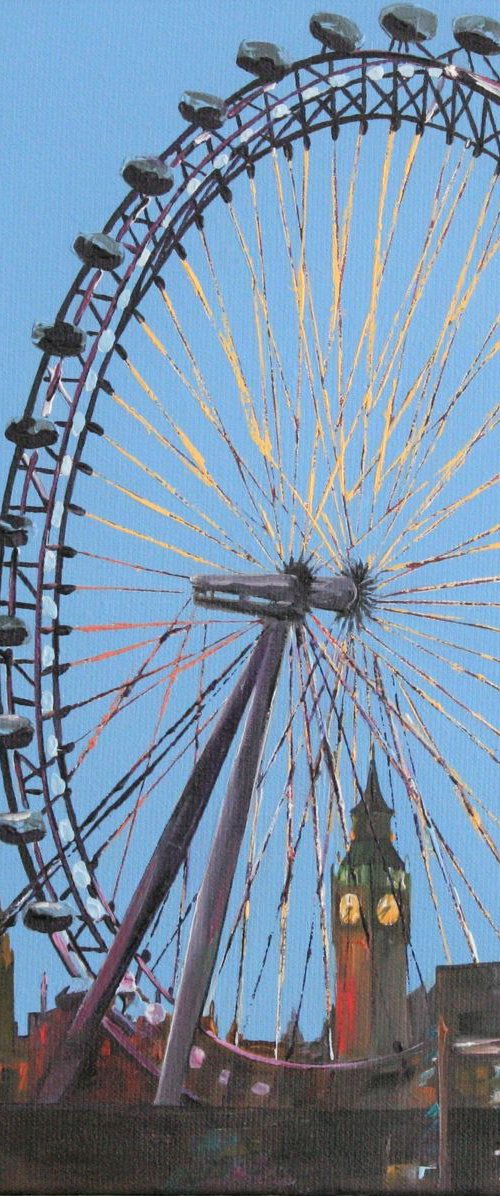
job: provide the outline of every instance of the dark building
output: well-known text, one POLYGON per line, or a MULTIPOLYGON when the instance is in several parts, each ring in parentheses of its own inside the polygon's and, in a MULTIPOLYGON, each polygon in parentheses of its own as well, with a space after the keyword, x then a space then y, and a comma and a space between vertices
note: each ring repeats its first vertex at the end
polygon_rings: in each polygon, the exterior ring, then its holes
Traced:
POLYGON ((14 1004, 14 954, 11 948, 8 934, 4 933, 0 938, 0 1103, 23 1098, 27 1089, 27 1065, 22 1041, 18 1038, 14 1004))
POLYGON ((11 949, 8 935, 4 934, 0 939, 0 1059, 12 1056, 14 1050, 16 1033, 15 1028, 14 1005, 14 955, 11 949))

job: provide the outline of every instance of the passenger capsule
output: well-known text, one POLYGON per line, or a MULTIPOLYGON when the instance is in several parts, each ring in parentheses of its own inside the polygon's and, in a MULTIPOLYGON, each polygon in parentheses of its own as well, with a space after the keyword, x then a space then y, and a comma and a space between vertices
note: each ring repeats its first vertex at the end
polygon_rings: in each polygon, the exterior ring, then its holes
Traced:
POLYGON ((17 647, 23 644, 29 637, 29 632, 27 626, 21 619, 16 616, 8 615, 2 615, 0 618, 0 647, 5 648, 17 647))
POLYGON ((33 525, 31 520, 25 516, 10 514, 4 514, 0 516, 0 545, 9 548, 19 548, 26 544, 33 525))
POLYGON ((118 242, 103 232, 89 235, 79 234, 73 243, 73 248, 79 258, 88 266, 104 271, 110 271, 118 268, 124 260, 124 250, 118 242))
POLYGON ((73 920, 73 914, 69 906, 61 902, 38 901, 29 905, 24 912, 23 921, 27 928, 42 933, 51 934, 65 930, 70 926, 73 920))
POLYGON ((226 105, 224 100, 212 95, 185 90, 178 105, 180 114, 186 121, 199 125, 203 130, 210 131, 216 130, 222 126, 226 117, 226 105))
POLYGON ((58 438, 58 433, 54 424, 46 419, 36 419, 29 416, 25 416, 20 419, 11 421, 5 431, 5 437, 19 448, 27 450, 49 447, 55 444, 58 438))
POLYGON ((43 815, 38 812, 22 811, 15 813, 0 813, 0 841, 6 844, 13 845, 27 844, 40 841, 45 837, 46 831, 43 815))
POLYGON ((425 9, 408 4, 397 4, 388 6, 381 11, 379 19, 381 26, 391 39, 405 43, 420 43, 430 39, 436 35, 438 22, 435 14, 425 9))
POLYGON ((171 190, 174 181, 172 171, 161 159, 149 157, 140 157, 127 160, 121 170, 122 177, 132 189, 146 196, 158 196, 166 193, 171 190))
POLYGON ((14 714, 2 714, 0 717, 0 747, 7 749, 20 749, 28 746, 32 739, 34 734, 34 726, 28 718, 14 714))
POLYGON ((500 23, 488 17, 476 15, 457 17, 453 23, 453 32, 456 40, 463 48, 472 53, 488 56, 500 53, 500 23))
POLYGON ((236 58, 236 64, 243 69, 257 76, 263 83, 278 82, 282 80, 290 67, 284 50, 273 43, 243 40, 240 45, 236 58))
POLYGON ((36 323, 32 330, 32 340, 36 347, 47 353, 61 357, 78 356, 84 352, 86 344, 86 335, 85 331, 68 322, 62 321, 57 321, 53 324, 36 323))
POLYGON ((325 12, 317 12, 311 17, 309 26, 312 36, 337 54, 342 55, 354 53, 363 45, 364 37, 355 23, 341 15, 325 12))

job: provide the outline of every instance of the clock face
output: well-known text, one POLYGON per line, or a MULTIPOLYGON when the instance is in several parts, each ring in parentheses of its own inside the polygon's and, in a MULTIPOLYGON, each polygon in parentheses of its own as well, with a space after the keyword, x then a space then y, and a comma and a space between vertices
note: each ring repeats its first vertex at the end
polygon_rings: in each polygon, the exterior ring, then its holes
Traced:
POLYGON ((376 909, 377 917, 381 924, 390 926, 395 924, 398 920, 400 916, 400 912, 395 897, 391 894, 387 894, 379 899, 376 909))
POLYGON ((343 925, 354 925, 360 921, 361 915, 361 911, 359 899, 356 894, 346 893, 341 897, 339 905, 339 912, 340 920, 343 925))

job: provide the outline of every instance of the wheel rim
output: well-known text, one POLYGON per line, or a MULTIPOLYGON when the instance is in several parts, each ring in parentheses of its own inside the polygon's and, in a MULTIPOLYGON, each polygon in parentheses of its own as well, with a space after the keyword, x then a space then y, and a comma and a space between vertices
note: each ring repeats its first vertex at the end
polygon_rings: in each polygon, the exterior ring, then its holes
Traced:
MULTIPOLYGON (((122 273, 118 272, 113 277, 116 287, 112 300, 101 305, 106 310, 104 317, 101 317, 99 335, 91 338, 91 347, 85 358, 79 360, 79 368, 73 372, 71 362, 64 362, 61 372, 53 371, 46 390, 44 380, 49 367, 53 366, 53 359, 44 358, 27 408, 28 411, 36 410, 38 414, 39 395, 44 391, 44 414, 53 401, 54 409, 58 409, 58 418, 61 413, 61 403, 65 403, 70 418, 65 418, 52 485, 54 497, 47 516, 35 511, 29 513, 36 521, 40 518, 46 524, 42 534, 42 544, 54 544, 54 549, 49 548, 49 553, 59 548, 61 544, 71 543, 71 534, 68 526, 69 517, 74 528, 79 520, 78 512, 70 512, 70 502, 78 506, 78 490, 83 486, 85 475, 80 468, 89 444, 99 445, 104 442, 97 432, 88 431, 88 420, 99 422, 99 412, 105 395, 110 399, 109 389, 112 370, 130 370, 130 366, 135 367, 130 355, 124 365, 122 359, 117 359, 116 344, 123 345, 127 338, 135 343, 139 339, 139 333, 144 338, 145 330, 150 344, 154 346, 154 338, 157 334, 152 326, 148 325, 143 309, 148 301, 153 283, 156 280, 158 284, 156 289, 165 303, 175 336, 179 338, 179 325, 176 325, 176 311, 167 289, 161 287, 161 269, 163 268, 176 245, 182 247, 185 241, 186 249, 189 249, 186 268, 180 263, 175 262, 178 272, 185 272, 184 286, 191 287, 192 301, 197 299, 203 309, 203 297, 207 298, 203 289, 200 294, 197 284, 200 282, 198 275, 188 275, 188 269, 191 266, 191 252, 187 243, 194 222, 205 209, 210 209, 214 198, 219 198, 224 189, 236 180, 239 174, 246 172, 253 161, 259 162, 261 158, 269 163, 273 160, 273 169, 277 179, 284 165, 284 171, 288 171, 290 184, 292 186, 294 166, 285 158, 286 165, 281 160, 277 168, 275 147, 292 146, 294 141, 302 143, 322 128, 331 127, 337 135, 337 125, 334 113, 339 113, 338 95, 346 102, 345 111, 341 112, 338 118, 338 127, 365 121, 376 124, 383 115, 386 121, 390 121, 395 131, 399 122, 419 125, 419 116, 414 95, 421 92, 421 99, 424 103, 424 88, 431 97, 431 103, 425 111, 427 112, 435 105, 435 115, 429 121, 424 121, 426 136, 432 127, 435 127, 435 122, 441 133, 447 134, 449 139, 453 136, 455 141, 473 140, 477 152, 481 152, 485 158, 498 156, 498 136, 492 115, 492 95, 485 99, 484 89, 468 77, 466 81, 459 75, 450 72, 448 63, 432 62, 417 55, 376 54, 375 51, 349 60, 344 70, 332 56, 318 56, 296 65, 283 82, 279 90, 284 94, 278 101, 274 91, 250 84, 229 101, 230 112, 234 110, 233 131, 229 139, 224 128, 220 135, 212 135, 212 140, 193 136, 193 131, 189 130, 170 147, 162 157, 177 169, 180 181, 173 198, 162 206, 160 202, 155 205, 155 200, 143 207, 135 198, 127 200, 107 224, 105 230, 115 233, 118 225, 120 239, 125 243, 126 237, 132 247, 129 259, 126 259, 122 273), (260 122, 268 121, 272 113, 272 146, 269 133, 264 138, 256 133, 248 140, 245 133, 251 122, 244 120, 249 108, 252 114, 252 129, 258 128, 260 122), (204 153, 207 160, 207 181, 195 188, 193 184, 199 180, 201 166, 195 169, 193 155, 198 155, 202 162, 204 153), (336 77, 336 85, 328 89, 330 106, 327 112, 321 106, 324 103, 327 89, 324 81, 330 71, 336 77), (83 397, 88 402, 86 411, 87 428, 76 417, 83 397), (353 100, 353 86, 349 78, 355 78, 361 90, 361 110, 359 104, 353 100), (100 344, 99 355, 102 355, 102 362, 98 370, 95 369, 94 342, 100 344), (67 452, 71 431, 77 431, 75 451, 70 454, 67 452), (470 92, 477 105, 477 112, 462 102, 470 92), (486 107, 490 105, 488 118, 490 125, 485 124, 483 130, 482 119, 486 107), (238 148, 238 157, 231 157, 227 151, 234 143, 238 148), (130 292, 126 305, 120 309, 119 304, 122 304, 124 291, 130 292), (116 321, 112 341, 108 334, 108 324, 111 326, 116 321), (316 124, 310 115, 315 108, 319 109, 316 124), (387 74, 377 75, 377 67, 385 66, 387 74), (136 229, 147 230, 141 242, 136 229), (130 337, 130 321, 135 320, 133 337, 130 337), (349 79, 338 86, 338 76, 349 79), (135 219, 129 224, 130 213, 135 212, 135 219), (293 83, 292 100, 288 89, 293 83), (140 271, 138 281, 135 282, 136 270, 140 271), (260 104, 261 116, 255 116, 260 104), (394 95, 394 81, 396 80, 396 99, 394 95), (79 374, 77 380, 71 381, 75 374, 79 374), (151 216, 151 209, 156 209, 156 214, 151 216), (159 230, 161 229, 162 239, 158 240, 159 230), (61 387, 67 392, 65 400, 61 387), (134 282, 133 289, 126 284, 134 282), (153 252, 150 256, 149 249, 153 245, 153 252), (315 95, 312 89, 319 88, 315 95), (322 80, 318 80, 318 74, 322 75, 322 80), (285 109, 277 113, 275 109, 285 109), (455 113, 453 121, 450 114, 455 113), (67 477, 67 481, 62 482, 62 479, 67 477), (61 490, 61 483, 66 488, 61 490), (55 507, 55 504, 60 503, 60 507, 55 507), (167 227, 163 227, 167 219, 167 227), (67 462, 67 458, 71 456, 71 460, 67 462), (227 157, 227 162, 221 160, 227 157)), ((391 684, 399 685, 400 678, 398 671, 403 672, 403 679, 407 677, 405 670, 411 668, 411 690, 405 691, 408 716, 401 716, 400 705, 385 692, 383 675, 387 660, 387 644, 379 628, 364 634, 371 637, 370 644, 365 641, 363 652, 372 653, 372 669, 370 684, 367 684, 363 674, 368 672, 362 659, 357 661, 356 667, 346 666, 346 648, 344 646, 344 665, 351 677, 350 691, 345 679, 339 682, 339 664, 333 670, 335 683, 325 680, 324 667, 332 667, 332 651, 339 652, 338 641, 334 635, 334 645, 327 634, 318 624, 317 614, 312 615, 310 626, 312 627, 307 650, 302 646, 302 690, 307 693, 305 671, 314 666, 317 671, 317 675, 322 677, 321 683, 328 694, 328 686, 333 691, 338 683, 339 692, 345 692, 345 703, 351 702, 352 711, 352 737, 356 739, 356 724, 365 723, 383 753, 389 751, 393 768, 409 775, 401 777, 413 803, 416 821, 420 820, 420 836, 426 831, 431 836, 431 847, 422 848, 424 854, 431 852, 434 856, 434 864, 439 867, 439 853, 447 852, 442 842, 439 847, 439 825, 432 819, 426 826, 426 807, 412 794, 412 773, 419 771, 402 763, 404 749, 399 744, 399 758, 392 723, 397 722, 401 734, 412 737, 429 756, 434 758, 438 769, 441 765, 439 762, 440 749, 428 738, 428 732, 418 728, 418 708, 414 706, 416 700, 424 701, 418 694, 418 688, 428 684, 428 675, 424 667, 408 665, 406 640, 403 645, 400 642, 396 659, 399 663, 392 661, 391 684), (386 726, 378 725, 370 713, 369 705, 377 700, 377 687, 381 685, 385 696, 386 726), (357 687, 365 686, 365 697, 363 710, 357 708, 355 698, 357 687), (316 651, 322 663, 314 665, 316 651), (375 669, 375 660, 377 660, 378 677, 375 669), (414 726, 410 725, 410 719, 413 720, 414 726), (415 733, 415 725, 420 734, 415 733), (393 742, 392 750, 388 743, 393 742), (375 643, 378 647, 371 646, 375 643)), ((46 590, 47 584, 49 587, 71 584, 64 581, 68 574, 67 560, 58 551, 54 560, 53 582, 47 580, 48 574, 43 571, 47 564, 47 556, 40 555, 41 563, 37 571, 34 621, 34 659, 35 659, 36 729, 38 758, 42 770, 41 777, 44 790, 44 800, 49 819, 52 818, 52 800, 61 802, 61 798, 67 803, 65 818, 53 816, 52 829, 59 862, 63 872, 65 869, 65 887, 72 893, 77 909, 86 920, 88 932, 93 937, 94 945, 104 950, 107 940, 105 923, 91 917, 86 902, 90 900, 101 904, 105 910, 108 899, 97 878, 93 877, 93 867, 92 867, 93 854, 79 833, 83 822, 80 809, 77 814, 68 793, 69 771, 65 768, 65 755, 59 761, 60 766, 56 772, 45 731, 49 719, 43 717, 50 714, 49 699, 43 697, 45 683, 43 679, 42 626, 45 618, 51 618, 50 611, 54 609, 49 603, 54 602, 57 609, 61 602, 70 602, 73 596, 62 596, 53 588, 46 590), (91 881, 91 892, 88 894, 88 886, 83 886, 83 891, 87 896, 82 896, 82 886, 75 881, 71 859, 78 854, 76 863, 81 863, 87 870, 91 881), (68 820, 75 836, 71 841, 72 846, 62 841, 60 823, 68 820), (59 784, 65 786, 61 793, 56 791, 59 784)), ((83 321, 86 327, 92 316, 95 326, 90 326, 90 331, 98 333, 96 318, 98 287, 101 286, 104 294, 108 293, 109 278, 102 276, 95 278, 95 273, 82 270, 59 312, 59 318, 69 319, 78 325, 83 321)), ((51 646, 54 652, 53 664, 46 664, 45 668, 52 670, 52 700, 54 705, 54 734, 59 746, 67 740, 61 715, 61 707, 64 709, 66 703, 64 698, 64 673, 57 672, 60 664, 69 663, 69 659, 61 654, 62 639, 60 635, 53 636, 51 646)), ((4 498, 4 511, 16 505, 12 500, 18 495, 20 509, 28 509, 31 504, 26 498, 33 493, 32 474, 35 469, 39 470, 41 465, 32 458, 26 469, 21 469, 19 453, 16 454, 4 498), (20 490, 24 490, 24 499, 20 490)), ((486 201, 483 194, 483 205, 479 205, 479 217, 483 223, 480 225, 485 239, 476 241, 472 254, 476 253, 476 265, 481 264, 481 254, 486 255, 482 268, 485 272, 489 263, 485 259, 492 249, 495 226, 491 223, 492 210, 488 189, 486 191, 486 201)), ((25 796, 27 785, 23 779, 23 761, 16 757, 12 774, 5 763, 6 786, 11 807, 18 808, 25 801, 30 804, 30 798, 25 796)), ((452 784, 458 793, 462 809, 476 831, 481 836, 488 852, 490 850, 488 822, 484 826, 466 787, 461 790, 455 779, 452 784)), ((8 558, 5 568, 14 610, 19 610, 19 587, 23 584, 19 579, 19 568, 22 566, 22 559, 19 562, 14 554, 11 563, 8 558)), ((372 398, 365 399, 365 407, 357 423, 362 436, 356 450, 363 468, 368 468, 369 441, 363 437, 363 423, 369 416, 372 398)), ((88 948, 80 947, 71 936, 59 939, 56 944, 68 963, 68 941, 74 956, 80 956, 85 961, 87 967, 89 959, 88 948)), ((468 942, 472 957, 476 956, 470 930, 464 930, 463 921, 467 925, 462 901, 457 904, 453 895, 453 886, 448 891, 459 922, 468 942)), ((435 690, 442 693, 442 674, 435 671, 442 667, 436 664, 436 653, 440 650, 429 638, 421 651, 428 650, 432 654, 432 681, 436 683, 435 690), (428 644, 432 642, 432 649, 428 644)), ((460 212, 461 188, 467 168, 457 174, 454 184, 455 190, 451 190, 448 212, 460 212)), ((316 873, 316 883, 322 888, 318 915, 324 940, 325 911, 325 864, 316 873)), ((241 549, 234 525, 224 539, 225 551, 231 552, 236 567, 241 549)), ((422 448, 419 468, 424 470, 434 454, 424 432, 420 441, 417 440, 416 451, 422 448)), ((409 600, 407 595, 395 594, 396 605, 399 609, 386 608, 386 614, 396 615, 396 622, 400 627, 404 617, 405 603, 409 600)), ((193 442, 186 448, 190 475, 196 477, 198 483, 201 468, 197 459, 193 442)), ((482 547, 492 547, 491 537, 486 537, 486 542, 474 539, 471 545, 459 543, 456 552, 460 553, 469 549, 473 555, 482 547)), ((12 666, 7 664, 6 696, 8 709, 16 709, 12 688, 12 666)), ((360 168, 356 166, 356 155, 361 155, 361 138, 359 136, 355 145, 351 146, 352 162, 347 183, 353 179, 353 172, 360 168)), ((193 535, 198 535, 200 525, 204 533, 203 542, 211 535, 208 522, 198 503, 196 518, 201 518, 201 524, 197 524, 198 530, 193 535)), ((287 544, 296 556, 301 550, 309 547, 311 536, 306 535, 298 542, 287 544)), ((252 435, 252 409, 247 410, 246 428, 252 441, 261 434, 254 426, 252 435)), ((494 593, 491 588, 496 582, 484 583, 485 589, 482 593, 487 593, 487 600, 481 601, 481 606, 486 606, 494 601, 494 593)), ((252 557, 247 548, 242 550, 249 566, 266 564, 263 557, 252 557)), ((435 406, 428 403, 421 408, 420 428, 422 427, 422 418, 432 419, 435 406)), ((414 622, 422 617, 422 610, 415 611, 415 602, 426 603, 426 594, 421 600, 410 595, 414 622)), ((298 287, 298 271, 301 272, 300 251, 294 258, 295 280, 292 275, 292 286, 298 287)), ((176 634, 182 635, 182 595, 179 595, 176 634)), ((153 426, 148 418, 148 426, 143 421, 140 423, 142 437, 155 435, 151 429, 153 426)), ((198 645, 200 677, 203 677, 201 656, 210 646, 207 632, 205 647, 198 645)), ((332 559, 339 564, 341 545, 339 539, 337 545, 331 543, 332 559)), ((380 464, 381 454, 377 456, 371 470, 377 476, 378 469, 379 481, 384 467, 380 464)), ((25 865, 31 872, 28 874, 33 882, 33 857, 23 852, 25 865)), ((395 468, 400 486, 406 475, 406 465, 403 458, 400 469, 395 468)), ((41 867, 42 848, 33 851, 35 871, 41 867)), ((220 564, 220 558, 214 561, 203 553, 201 562, 202 567, 220 564)), ((155 984, 168 996, 168 981, 155 977, 155 984)), ((288 213, 285 207, 285 219, 283 220, 283 207, 278 199, 278 212, 283 227, 287 225, 288 213)), ((462 714, 458 715, 456 705, 451 719, 460 724, 456 729, 462 733, 462 714)), ((422 516, 422 533, 428 527, 429 519, 426 524, 426 511, 430 508, 425 506, 419 514, 422 516)), ((331 530, 319 537, 319 544, 326 552, 326 540, 331 537, 331 530)), ((252 532, 252 509, 246 515, 246 533, 252 532)), ((441 620, 443 613, 438 610, 434 601, 430 617, 441 620)), ((297 493, 294 496, 299 507, 298 486, 290 488, 290 477, 288 477, 288 494, 297 493)), ((323 725, 317 720, 315 734, 322 736, 326 729, 323 716, 323 725)), ((494 429, 487 423, 482 433, 479 428, 478 435, 481 440, 494 429)), ((489 339, 482 350, 482 361, 493 347, 489 339)), ((359 750, 361 753, 368 746, 368 739, 361 734, 359 750)), ((225 663, 229 670, 229 657, 224 655, 223 648, 217 659, 225 663)), ((125 479, 118 473, 111 480, 114 484, 122 485, 125 479)), ((486 715, 482 707, 476 721, 485 725, 486 715)), ((458 577, 457 585, 471 584, 466 575, 458 577)), ((443 187, 452 187, 453 166, 443 187)), ((310 751, 305 773, 314 771, 310 751)), ((407 169, 412 170, 411 148, 407 150, 407 169)), ((302 733, 307 737, 307 727, 311 715, 307 712, 302 733)), ((212 275, 213 302, 217 302, 217 287, 212 275)), ((489 743, 486 746, 486 756, 491 760, 494 750, 489 743)), ((450 651, 445 649, 445 658, 448 651, 447 664, 442 665, 443 672, 448 672, 450 651)), ((288 851, 294 851, 291 830, 288 841, 288 851)), ((346 752, 346 737, 343 731, 338 731, 340 745, 343 737, 346 752)), ((225 353, 234 377, 234 363, 231 365, 231 353, 225 353)), ((176 950, 176 960, 174 961, 174 974, 178 971, 179 956, 176 950)), ((188 891, 183 899, 184 910, 189 906, 188 891)), ((207 278, 210 278, 210 258, 206 258, 207 278)), ((316 860, 318 861, 318 836, 315 831, 313 838, 316 840, 316 860)), ((145 976, 150 970, 147 961, 142 965, 145 976)), ((243 945, 242 915, 238 923, 243 945)), ((286 943, 286 930, 281 931, 281 943, 286 943)), ((52 897, 50 883, 42 888, 52 897)), ((448 858, 449 868, 456 868, 450 855, 448 858)), ((289 204, 293 205, 296 197, 292 190, 289 204)), ((495 729, 488 726, 487 735, 494 735, 495 729)), ((275 514, 275 505, 271 503, 270 518, 275 514)), ((460 644, 459 649, 468 652, 467 644, 460 644)), ((129 498, 129 501, 138 501, 141 496, 136 492, 135 498, 129 498)), ((283 922, 281 898, 279 899, 280 918, 283 922)), ((315 705, 314 695, 308 695, 313 708, 315 705)), ((305 283, 305 299, 298 300, 307 303, 307 284, 305 283)), ((333 714, 333 699, 329 698, 330 712, 333 714)), ((495 687, 491 678, 487 681, 488 688, 495 687)), ((324 468, 331 464, 325 454, 324 468)), ((77 653, 70 662, 74 670, 77 653)), ((174 940, 180 951, 180 936, 174 940)), ((219 303, 219 313, 223 320, 223 309, 219 303)), ((274 556, 274 566, 276 567, 280 557, 274 556)), ((64 616, 58 615, 58 621, 64 624, 64 616)), ((188 709, 187 692, 183 708, 188 709)), ((250 636, 256 632, 251 629, 244 633, 250 636)), ((254 491, 256 500, 259 501, 259 490, 254 491)), ((233 233, 238 237, 237 227, 233 225, 233 233)), ((119 395, 119 388, 113 389, 113 395, 119 395)), ((477 748, 477 742, 473 738, 474 750, 482 750, 477 748)), ((139 467, 128 459, 128 466, 139 467)), ((384 161, 387 161, 387 145, 384 152, 384 161)), ((441 431, 441 424, 436 425, 436 433, 441 431)), ((281 563, 286 559, 286 553, 281 554, 281 563)), ((419 517, 418 509, 414 511, 414 519, 419 517)), ((84 869, 80 870, 81 879, 85 877, 84 869)), ((54 467, 54 462, 50 460, 48 468, 54 467)), ((75 643, 75 632, 69 642, 75 643)), ((305 192, 303 172, 301 182, 305 192)), ((278 184, 278 196, 283 181, 278 184)), ((342 520, 342 510, 336 512, 342 520)), ((88 542, 83 552, 89 552, 88 542)), ((160 621, 155 618, 149 620, 150 623, 160 621)), ((281 1012, 278 1018, 278 1025, 281 1025, 281 1012)), ((302 159, 307 162, 307 151, 302 159)), ((348 207, 348 196, 343 211, 348 207)), ((344 549, 349 549, 349 543, 344 544, 344 549)), ((443 883, 448 886, 443 872, 443 883)), ((400 455, 403 455, 403 446, 400 446, 400 455)), ((120 866, 117 873, 121 881, 120 866)), ((352 774, 355 766, 349 765, 352 774)), ((473 302, 472 292, 468 301, 473 302)), ((294 675, 300 679, 300 671, 294 675)), ((431 695, 431 703, 437 700, 431 695)), ((226 678, 222 675, 221 686, 226 678)), ((325 976, 329 959, 325 965, 325 976)), ((408 428, 411 436, 411 422, 408 428)), ((304 335, 304 355, 306 336, 304 335)), ((397 633, 405 636, 405 631, 397 633)), ((358 783, 363 783, 358 775, 358 783)), ((453 159, 450 148, 450 161, 453 159)), ((191 559, 196 555, 190 552, 191 559)), ((307 754, 307 747, 304 746, 304 752, 307 754)), ((323 954, 326 949, 323 941, 323 954)), ((222 202, 219 205, 222 214, 222 202)), ((311 330, 308 333, 314 339, 311 330)), ((354 483, 351 478, 351 490, 354 483)), ((249 497, 246 489, 246 501, 249 497)), ((64 834, 70 834, 66 828, 64 834)), ((326 1004, 328 1013, 328 995, 326 1004)), ((198 235, 203 239, 203 232, 198 235)), ((345 496, 340 495, 341 502, 345 496)), ((479 164, 480 169, 483 167, 483 163, 479 164)), ((370 332, 366 335, 369 341, 370 332)), ((236 515, 233 509, 232 518, 236 515)), ((342 138, 346 131, 342 130, 342 138)), ((287 235, 285 227, 285 243, 287 235)), ((440 508, 436 516, 439 518, 440 508)), ((446 522, 443 514, 442 522, 446 522)), ((175 573, 175 569, 167 572, 175 573)), ((418 149, 417 156, 422 152, 418 149)), ((255 282, 250 281, 255 288, 255 282)), ((224 669, 221 670, 221 675, 224 674, 224 669)), ((361 761, 358 763, 362 770, 361 761)), ((303 368, 307 370, 307 363, 303 368)), ((244 647, 248 641, 244 640, 244 647)), ((92 805, 92 812, 96 812, 92 805)), ((252 188, 250 179, 250 192, 252 188)))

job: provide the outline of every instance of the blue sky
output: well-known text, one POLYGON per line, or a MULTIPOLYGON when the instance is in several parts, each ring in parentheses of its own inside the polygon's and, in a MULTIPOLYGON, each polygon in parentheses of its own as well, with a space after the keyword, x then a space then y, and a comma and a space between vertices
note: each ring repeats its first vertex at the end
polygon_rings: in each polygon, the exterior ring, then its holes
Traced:
MULTIPOLYGON (((234 62, 237 48, 243 37, 274 41, 288 49, 293 60, 307 53, 313 44, 308 28, 311 6, 298 0, 282 3, 197 0, 157 0, 94 3, 27 0, 4 0, 1 11, 4 52, 2 90, 4 173, 1 201, 4 229, 13 229, 3 246, 4 283, 0 297, 6 376, 22 396, 31 383, 37 356, 28 339, 34 319, 50 319, 72 279, 76 262, 70 247, 79 228, 97 227, 122 198, 123 187, 118 173, 124 158, 145 152, 159 152, 182 124, 176 106, 185 87, 226 95, 241 86, 244 77, 234 62)), ((342 9, 365 33, 365 45, 382 46, 387 42, 378 24, 379 4, 344 1, 342 9)), ((452 44, 451 23, 460 6, 443 1, 432 6, 441 21, 436 44, 447 48, 452 44)), ((14 393, 9 404, 17 409, 14 393)))
MULTIPOLYGON (((278 3, 197 0, 103 3, 5 1, 1 11, 4 73, 2 87, 4 181, 0 198, 3 230, 3 285, 0 296, 0 316, 3 335, 3 410, 5 419, 23 408, 39 358, 30 341, 31 326, 35 320, 50 321, 76 273, 77 260, 70 247, 77 232, 98 229, 123 197, 119 168, 126 157, 162 151, 182 125, 176 104, 185 87, 227 96, 246 81, 235 63, 236 48, 243 37, 275 41, 287 48, 291 59, 302 57, 314 47, 307 27, 311 10, 302 0, 278 3)), ((20 1015, 35 1004, 41 969, 50 971, 52 996, 62 975, 44 939, 27 942, 26 932, 20 927, 11 935, 18 958, 18 1007, 20 1015)), ((340 8, 365 31, 365 46, 383 47, 387 42, 378 24, 378 5, 346 2, 340 8)), ((451 21, 461 10, 450 2, 433 5, 441 23, 435 46, 446 49, 452 44, 451 21)), ((424 924, 419 931, 419 950, 424 955, 427 980, 440 958, 427 945, 424 924)), ((420 215, 417 199, 408 215, 408 232, 418 227, 420 215)), ((320 240, 314 247, 311 270, 318 272, 323 258, 320 240)), ((482 870, 481 858, 472 847, 470 863, 474 877, 482 870)), ((495 871, 488 865, 486 890, 492 904, 495 871)), ((460 759, 467 754, 454 730, 449 734, 460 759)), ((488 298, 478 295, 477 323, 488 298)), ((457 541, 467 529, 467 520, 454 530, 457 541)), ((484 940, 487 956, 491 951, 491 936, 484 940)), ((2 466, 10 455, 2 448, 2 466)), ((434 784, 434 774, 428 773, 428 785, 434 784)))

